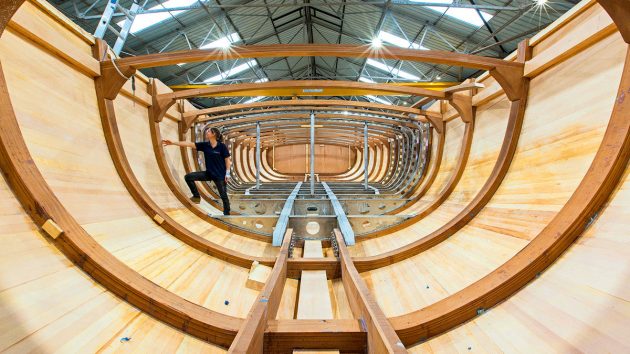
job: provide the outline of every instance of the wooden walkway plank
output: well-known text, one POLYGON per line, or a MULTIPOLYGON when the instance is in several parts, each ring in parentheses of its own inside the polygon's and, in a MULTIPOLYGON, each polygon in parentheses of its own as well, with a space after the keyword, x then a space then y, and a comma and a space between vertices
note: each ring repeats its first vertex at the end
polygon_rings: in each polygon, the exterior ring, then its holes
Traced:
POLYGON ((355 300, 349 302, 355 317, 363 321, 367 331, 368 349, 368 353, 407 353, 406 349, 393 328, 369 291, 366 285, 354 265, 344 242, 343 237, 338 229, 334 229, 334 235, 337 241, 341 266, 342 281, 346 292, 349 298, 355 300))

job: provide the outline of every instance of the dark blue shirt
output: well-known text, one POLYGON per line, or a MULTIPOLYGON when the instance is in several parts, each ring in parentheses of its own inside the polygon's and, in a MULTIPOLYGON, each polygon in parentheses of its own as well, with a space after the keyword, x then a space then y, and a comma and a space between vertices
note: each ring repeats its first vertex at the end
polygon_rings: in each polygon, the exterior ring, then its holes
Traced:
POLYGON ((213 148, 209 142, 199 142, 195 143, 197 151, 204 153, 206 172, 212 179, 225 179, 226 169, 225 158, 229 157, 230 154, 225 144, 221 142, 217 142, 217 145, 213 148))

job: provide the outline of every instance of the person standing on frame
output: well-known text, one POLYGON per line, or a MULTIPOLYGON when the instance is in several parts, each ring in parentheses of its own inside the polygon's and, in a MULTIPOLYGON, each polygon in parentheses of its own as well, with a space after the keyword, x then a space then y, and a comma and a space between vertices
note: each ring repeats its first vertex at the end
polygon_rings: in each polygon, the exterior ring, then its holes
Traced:
POLYGON ((227 188, 226 184, 230 177, 230 170, 231 162, 229 150, 223 142, 223 136, 218 128, 212 127, 207 131, 206 136, 208 141, 195 143, 184 141, 161 140, 164 146, 172 145, 189 148, 194 148, 198 151, 204 153, 206 171, 198 171, 189 173, 185 175, 185 180, 192 193, 191 201, 199 205, 201 199, 195 181, 213 181, 218 191, 223 203, 223 211, 224 215, 230 215, 230 205, 227 193, 227 188))

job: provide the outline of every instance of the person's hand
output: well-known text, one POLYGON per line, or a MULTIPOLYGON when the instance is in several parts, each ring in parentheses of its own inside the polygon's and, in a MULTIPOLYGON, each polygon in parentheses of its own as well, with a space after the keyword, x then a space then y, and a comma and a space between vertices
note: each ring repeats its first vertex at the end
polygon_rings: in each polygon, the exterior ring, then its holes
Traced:
POLYGON ((231 177, 226 175, 225 180, 226 184, 230 179, 231 177))
POLYGON ((170 140, 162 140, 163 145, 166 146, 173 145, 173 142, 170 140))

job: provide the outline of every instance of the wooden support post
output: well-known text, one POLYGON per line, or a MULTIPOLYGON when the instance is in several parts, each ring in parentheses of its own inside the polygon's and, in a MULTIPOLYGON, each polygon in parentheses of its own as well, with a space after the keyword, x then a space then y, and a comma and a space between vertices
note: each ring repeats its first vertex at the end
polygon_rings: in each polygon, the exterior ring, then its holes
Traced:
POLYGON ((398 337, 394 329, 370 292, 354 265, 345 244, 343 237, 338 229, 334 229, 334 235, 338 243, 342 280, 346 293, 349 299, 353 299, 350 304, 353 313, 355 317, 363 321, 367 330, 368 346, 368 353, 407 353, 406 348, 398 337))
POLYGON ((271 274, 263 289, 258 296, 256 301, 245 319, 229 349, 228 353, 263 353, 265 327, 266 329, 268 319, 275 319, 282 295, 287 274, 287 266, 288 252, 292 233, 292 229, 287 229, 281 249, 271 274))

